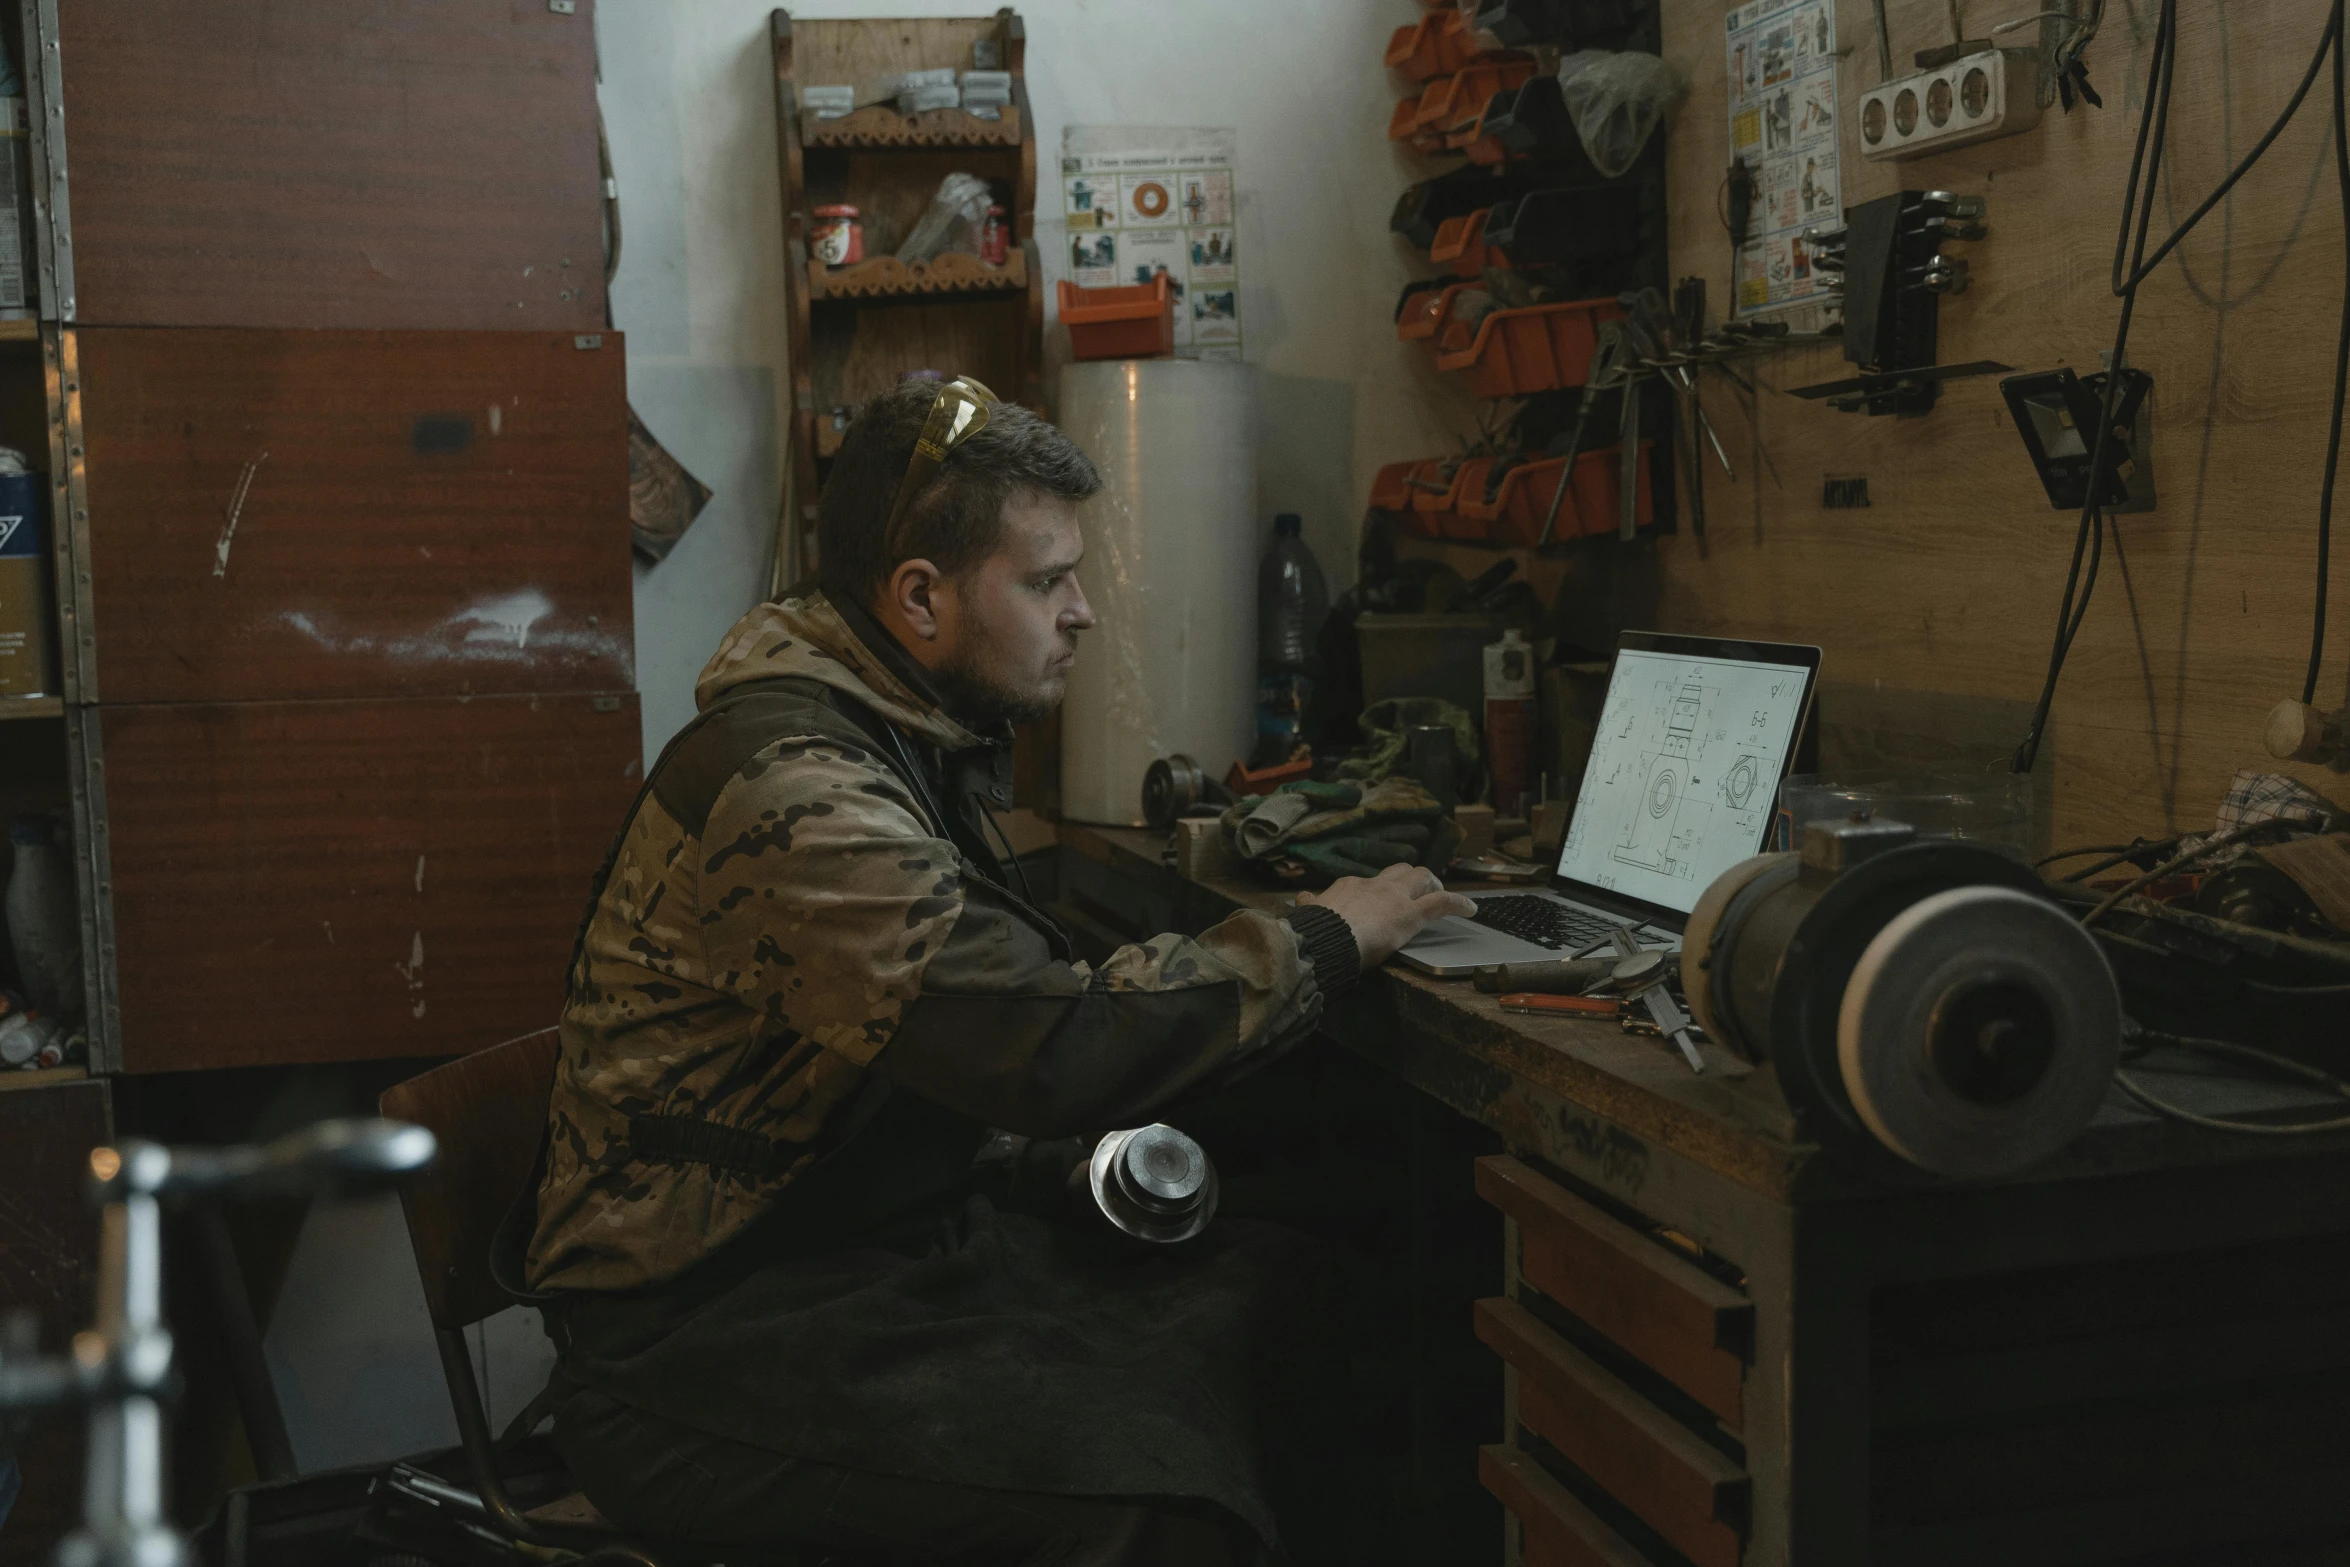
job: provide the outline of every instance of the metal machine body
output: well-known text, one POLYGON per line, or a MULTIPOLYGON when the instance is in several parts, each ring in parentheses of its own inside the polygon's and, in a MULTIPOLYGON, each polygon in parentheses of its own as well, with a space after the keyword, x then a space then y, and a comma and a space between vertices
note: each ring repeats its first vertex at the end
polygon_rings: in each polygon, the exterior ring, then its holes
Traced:
POLYGON ((1685 933, 1681 965, 1689 1007, 1710 1036, 1772 1064, 1801 1126, 1825 1146, 1961 1178, 2003 1175, 2048 1157, 2085 1127, 2101 1102, 2119 1057, 2122 1015, 2118 989, 2101 947, 2048 894, 2031 870, 1996 850, 1957 840, 1920 841, 1905 824, 1860 819, 1808 825, 1800 852, 1760 855, 1725 872, 1700 899, 1685 933))

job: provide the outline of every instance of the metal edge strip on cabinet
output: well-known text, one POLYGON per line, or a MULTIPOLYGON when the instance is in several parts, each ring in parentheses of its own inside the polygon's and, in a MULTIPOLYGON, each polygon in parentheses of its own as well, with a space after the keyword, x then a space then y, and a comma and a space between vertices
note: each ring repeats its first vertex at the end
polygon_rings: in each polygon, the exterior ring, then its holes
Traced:
POLYGON ((1518 1419, 1700 1567, 1738 1567, 1750 1506, 1752 1485, 1746 1472, 1579 1350, 1558 1338, 1522 1307, 1504 1298, 1477 1302, 1474 1321, 1478 1337, 1518 1371, 1518 1419))
POLYGON ((76 841, 76 862, 90 1064, 93 1072, 112 1073, 122 1070, 119 987, 117 981, 108 824, 100 711, 91 706, 68 706, 67 723, 76 841))
POLYGON ((25 59, 38 64, 20 73, 31 96, 27 106, 31 141, 37 253, 41 295, 39 312, 45 319, 72 321, 75 313, 75 290, 63 112, 62 67, 59 48, 60 27, 56 0, 39 0, 26 11, 25 59))
POLYGON ((60 588, 58 614, 63 650, 64 697, 69 704, 90 704, 98 701, 92 561, 77 329, 51 324, 42 329, 43 370, 50 425, 52 555, 60 588))
POLYGON ((1489 1156, 1476 1160, 1475 1181, 1479 1194, 1521 1225, 1520 1277, 1735 1427, 1742 1425, 1742 1385, 1752 1346, 1753 1306, 1748 1296, 1667 1250, 1513 1157, 1489 1156))
POLYGON ((1528 1567, 1653 1567, 1652 1560, 1635 1549, 1527 1454, 1506 1445, 1494 1444, 1479 1449, 1479 1473, 1482 1484, 1518 1521, 1524 1537, 1520 1560, 1528 1567))

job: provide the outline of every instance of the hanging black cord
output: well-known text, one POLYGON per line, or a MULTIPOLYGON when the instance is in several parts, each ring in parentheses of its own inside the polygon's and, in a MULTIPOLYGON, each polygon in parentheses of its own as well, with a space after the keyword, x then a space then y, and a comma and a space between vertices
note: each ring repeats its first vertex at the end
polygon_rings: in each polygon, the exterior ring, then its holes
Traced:
POLYGON ((2345 123, 2344 6, 2337 0, 2333 12, 2333 134, 2338 187, 2346 240, 2343 299, 2339 324, 2327 452, 2318 515, 2314 605, 2311 647, 2302 696, 2303 704, 2316 703, 2324 648, 2330 567, 2331 518, 2342 437, 2346 388, 2350 388, 2350 129, 2345 123))
MULTIPOLYGON (((2030 772, 2039 751, 2062 668, 2085 617, 2101 560, 2105 519, 2099 493, 2123 384, 2125 354, 2138 288, 2269 149, 2298 110, 2331 53, 2336 81, 2335 119, 2338 128, 2344 118, 2342 49, 2345 0, 2334 0, 2315 53, 2291 98, 2257 143, 2191 213, 2148 255, 2147 237, 2167 139, 2167 122, 2177 50, 2177 0, 2163 0, 2148 68, 2147 98, 2125 190, 2125 211, 2117 239, 2111 286, 2122 304, 2088 470, 2089 488, 2079 521, 2046 678, 2028 730, 2010 761, 2013 772, 2030 772)), ((2326 474, 2319 509, 2318 613, 2307 699, 2312 701, 2322 640, 2333 484, 2337 465, 2346 381, 2350 371, 2350 263, 2346 263, 2345 292, 2326 474)), ((2350 226, 2350 152, 2337 128, 2336 156, 2346 224, 2350 226)))

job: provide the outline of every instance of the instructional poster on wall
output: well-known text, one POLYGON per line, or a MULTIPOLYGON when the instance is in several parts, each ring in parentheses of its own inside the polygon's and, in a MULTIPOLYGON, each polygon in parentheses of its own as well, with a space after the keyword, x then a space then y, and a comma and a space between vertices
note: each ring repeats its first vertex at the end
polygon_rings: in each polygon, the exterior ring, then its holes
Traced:
POLYGON ((1175 352, 1181 357, 1234 360, 1242 358, 1235 214, 1236 134, 1233 130, 1071 126, 1064 129, 1061 179, 1067 238, 1066 276, 1080 287, 1144 286, 1164 273, 1175 297, 1175 352))
POLYGON ((1805 228, 1838 224, 1842 210, 1839 181, 1834 14, 1832 0, 1750 0, 1727 16, 1729 138, 1733 159, 1743 161, 1754 177, 1755 193, 1748 239, 1736 262, 1736 307, 1741 317, 1763 314, 1814 301, 1826 292, 1802 237, 1805 228))

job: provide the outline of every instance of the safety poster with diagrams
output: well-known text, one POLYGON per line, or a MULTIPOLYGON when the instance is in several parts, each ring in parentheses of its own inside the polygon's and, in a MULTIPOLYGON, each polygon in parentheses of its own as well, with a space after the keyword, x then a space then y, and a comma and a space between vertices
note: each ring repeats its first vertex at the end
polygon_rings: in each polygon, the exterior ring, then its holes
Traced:
POLYGON ((1745 162, 1756 187, 1747 241, 1736 259, 1735 306, 1742 317, 1762 314, 1814 301, 1827 291, 1801 235, 1806 228, 1840 223, 1834 10, 1831 0, 1754 0, 1731 11, 1727 19, 1729 140, 1733 159, 1745 162))
POLYGON ((1067 238, 1066 275, 1080 287, 1146 286, 1164 273, 1175 297, 1175 346, 1181 357, 1235 360, 1242 358, 1235 203, 1236 133, 1230 129, 1165 129, 1071 126, 1064 129, 1061 179, 1067 238))
POLYGON ((1581 793, 1562 852, 1560 869, 1573 878, 1684 911, 1723 870, 1755 853, 1777 804, 1777 785, 1801 715, 1806 678, 1803 669, 1623 648, 1602 714, 1581 793))

